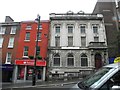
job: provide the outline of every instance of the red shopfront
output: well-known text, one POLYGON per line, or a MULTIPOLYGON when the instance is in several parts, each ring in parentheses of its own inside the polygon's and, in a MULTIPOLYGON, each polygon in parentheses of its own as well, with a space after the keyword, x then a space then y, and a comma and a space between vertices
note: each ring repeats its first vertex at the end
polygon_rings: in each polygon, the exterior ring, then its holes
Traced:
MULTIPOLYGON (((18 81, 31 81, 32 79, 32 75, 34 64, 34 60, 30 60, 26 59, 27 60, 16 60, 15 63, 16 64, 14 72, 15 76, 14 74, 14 83, 16 83, 18 81)), ((36 63, 36 80, 40 80, 44 81, 45 79, 46 65, 46 61, 44 60, 37 60, 36 63)))

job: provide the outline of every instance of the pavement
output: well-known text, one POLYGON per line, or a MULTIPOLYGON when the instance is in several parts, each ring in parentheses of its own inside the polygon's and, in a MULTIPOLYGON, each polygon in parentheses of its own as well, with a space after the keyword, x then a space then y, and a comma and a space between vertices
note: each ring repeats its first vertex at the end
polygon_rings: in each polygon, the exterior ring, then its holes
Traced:
POLYGON ((4 90, 10 88, 21 88, 25 87, 23 88, 34 87, 47 87, 60 85, 63 86, 61 85, 75 84, 81 80, 81 78, 76 78, 78 79, 66 80, 60 80, 46 81, 36 81, 36 82, 35 86, 32 86, 32 81, 26 82, 14 83, 16 84, 10 83, 2 83, 2 90, 4 90))

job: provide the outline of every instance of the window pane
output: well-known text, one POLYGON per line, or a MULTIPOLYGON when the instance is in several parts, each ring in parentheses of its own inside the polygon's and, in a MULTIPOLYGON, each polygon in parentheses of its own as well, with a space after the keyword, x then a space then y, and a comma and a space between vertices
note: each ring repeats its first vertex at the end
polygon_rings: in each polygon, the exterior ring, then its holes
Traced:
POLYGON ((56 54, 54 57, 54 64, 53 62, 54 66, 60 66, 60 58, 59 54, 56 54))
POLYGON ((6 27, 0 27, 0 34, 5 34, 6 27))
POLYGON ((98 27, 97 26, 93 26, 93 33, 98 34, 98 27))
POLYGON ((11 37, 9 41, 9 43, 8 47, 9 47, 13 48, 14 44, 14 37, 11 37))
POLYGON ((80 29, 82 34, 86 33, 85 32, 85 26, 81 26, 80 29))
POLYGON ((68 55, 67 64, 69 66, 74 66, 74 58, 72 54, 70 54, 68 55))
POLYGON ((94 37, 94 42, 99 42, 99 37, 94 37))
POLYGON ((37 46, 37 55, 40 55, 40 46, 37 46))
POLYGON ((58 47, 60 46, 60 37, 55 37, 55 46, 58 47))
POLYGON ((56 33, 60 33, 60 26, 57 26, 55 27, 56 33))
POLYGON ((11 34, 15 34, 16 32, 16 26, 12 26, 11 29, 11 34))
POLYGON ((11 53, 7 53, 6 62, 6 63, 10 63, 11 61, 11 53))
POLYGON ((30 40, 30 32, 26 32, 26 35, 25 40, 30 40))
POLYGON ((81 66, 88 66, 88 62, 86 54, 82 54, 81 57, 81 66))
POLYGON ((32 28, 33 27, 29 24, 26 26, 26 30, 31 30, 32 28))
POLYGON ((68 46, 73 46, 73 37, 68 37, 68 46))
POLYGON ((38 35, 38 40, 41 40, 41 32, 39 32, 38 35))
POLYGON ((81 37, 81 45, 82 47, 86 47, 86 37, 81 37))
POLYGON ((29 47, 27 46, 25 46, 24 49, 24 56, 28 56, 28 51, 29 47))
POLYGON ((0 47, 2 47, 3 42, 3 38, 1 36, 0 38, 0 47))
POLYGON ((68 26, 68 33, 73 33, 73 26, 68 26))

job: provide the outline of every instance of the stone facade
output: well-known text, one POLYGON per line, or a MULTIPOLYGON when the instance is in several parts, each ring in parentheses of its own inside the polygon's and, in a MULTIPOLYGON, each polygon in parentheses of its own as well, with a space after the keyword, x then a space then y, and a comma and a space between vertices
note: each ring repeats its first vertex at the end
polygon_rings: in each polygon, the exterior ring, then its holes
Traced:
POLYGON ((81 77, 89 74, 95 69, 97 69, 96 65, 100 66, 97 64, 95 64, 97 57, 98 54, 100 57, 100 63, 101 63, 100 67, 106 63, 107 63, 107 47, 105 31, 104 23, 102 15, 98 15, 84 14, 83 13, 77 14, 69 12, 65 13, 67 14, 50 14, 50 31, 49 58, 49 66, 48 70, 49 72, 49 78, 65 79, 65 76, 68 80, 70 75, 70 77, 81 77), (97 31, 95 32, 93 31, 93 27, 95 26, 97 27, 97 31), (72 26, 72 29, 70 33, 68 29, 71 28, 72 26), (97 37, 98 41, 94 41, 96 40, 95 37, 97 37), (69 41, 69 37, 72 37, 71 41, 70 39, 69 41), (58 37, 60 38, 56 40, 56 37, 58 37), (81 30, 82 28, 83 30, 83 31, 81 30), (72 41, 72 45, 71 43, 72 41))

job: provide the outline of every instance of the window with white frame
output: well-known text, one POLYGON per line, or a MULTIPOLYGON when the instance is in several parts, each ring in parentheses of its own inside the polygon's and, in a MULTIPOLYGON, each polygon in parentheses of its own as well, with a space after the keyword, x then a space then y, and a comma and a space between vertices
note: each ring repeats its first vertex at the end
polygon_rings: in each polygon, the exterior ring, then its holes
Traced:
POLYGON ((86 47, 86 37, 81 37, 81 47, 86 47))
POLYGON ((68 36, 68 46, 71 47, 73 46, 73 36, 68 36))
POLYGON ((23 56, 28 56, 28 52, 29 48, 28 46, 24 46, 23 56))
POLYGON ((55 31, 56 33, 60 33, 60 26, 55 26, 55 31))
POLYGON ((88 66, 88 62, 87 55, 86 54, 82 54, 81 57, 81 66, 88 66))
MULTIPOLYGON (((41 32, 38 32, 38 40, 41 40, 41 32)), ((37 41, 37 36, 36 39, 37 41)))
POLYGON ((6 63, 9 64, 11 63, 12 55, 9 51, 6 56, 6 63))
POLYGON ((14 44, 14 37, 10 37, 9 41, 8 48, 13 48, 14 44))
POLYGON ((26 29, 27 30, 31 30, 32 28, 31 24, 27 24, 26 29))
POLYGON ((30 32, 26 32, 25 40, 30 40, 30 32))
POLYGON ((60 46, 60 36, 56 36, 55 39, 55 46, 58 47, 60 46))
POLYGON ((12 26, 11 29, 10 35, 11 34, 16 34, 16 26, 12 26))
POLYGON ((37 53, 36 51, 37 55, 40 55, 40 46, 37 46, 37 53))
MULTIPOLYGON (((43 29, 42 28, 42 24, 39 25, 39 30, 43 29)), ((37 29, 38 31, 38 27, 37 25, 37 29)))
POLYGON ((5 34, 6 27, 0 27, 0 34, 5 34))
POLYGON ((53 58, 54 62, 53 60, 53 66, 60 66, 60 55, 59 54, 55 54, 53 58))
POLYGON ((1 36, 0 38, 0 48, 2 48, 3 42, 3 38, 1 36))
POLYGON ((80 25, 80 30, 81 34, 85 34, 86 30, 85 32, 85 25, 80 25))
POLYGON ((74 58, 73 54, 68 54, 67 59, 67 66, 74 66, 74 58))
POLYGON ((71 34, 73 33, 73 26, 69 25, 71 26, 68 26, 68 33, 71 34))
POLYGON ((94 34, 98 34, 98 25, 93 25, 92 29, 93 27, 93 32, 94 34))

